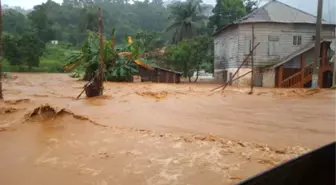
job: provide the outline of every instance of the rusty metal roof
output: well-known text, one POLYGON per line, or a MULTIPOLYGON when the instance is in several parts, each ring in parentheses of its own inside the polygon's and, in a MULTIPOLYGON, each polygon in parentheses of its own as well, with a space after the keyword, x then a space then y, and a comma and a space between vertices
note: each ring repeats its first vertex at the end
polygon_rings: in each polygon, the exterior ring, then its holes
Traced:
POLYGON ((153 67, 156 69, 160 69, 161 70, 170 72, 178 74, 182 74, 182 72, 174 71, 172 70, 159 67, 153 67))

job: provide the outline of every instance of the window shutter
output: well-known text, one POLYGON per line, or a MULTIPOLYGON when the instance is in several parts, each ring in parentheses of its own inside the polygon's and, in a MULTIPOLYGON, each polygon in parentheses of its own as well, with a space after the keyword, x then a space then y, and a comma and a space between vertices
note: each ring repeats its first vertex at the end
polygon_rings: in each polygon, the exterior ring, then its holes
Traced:
POLYGON ((297 41, 296 43, 297 37, 298 36, 293 36, 293 45, 296 45, 297 41))
POLYGON ((268 50, 269 52, 268 53, 270 57, 274 52, 274 42, 273 41, 269 41, 268 43, 269 47, 268 45, 268 50))
POLYGON ((269 41, 269 56, 273 56, 278 55, 279 46, 279 42, 277 41, 269 41))
POLYGON ((245 39, 244 48, 244 54, 248 55, 249 54, 251 49, 252 49, 251 46, 252 43, 251 40, 247 39, 245 39))
POLYGON ((230 39, 229 42, 228 54, 229 58, 232 58, 232 47, 233 43, 232 45, 232 39, 230 39))

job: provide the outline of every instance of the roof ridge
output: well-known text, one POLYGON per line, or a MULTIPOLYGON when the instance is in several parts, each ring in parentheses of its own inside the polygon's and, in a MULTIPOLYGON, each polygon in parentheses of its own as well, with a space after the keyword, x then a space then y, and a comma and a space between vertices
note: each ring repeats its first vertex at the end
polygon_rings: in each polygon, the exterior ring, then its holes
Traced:
MULTIPOLYGON (((295 7, 282 2, 277 0, 271 0, 270 2, 274 1, 284 5, 288 7, 296 10, 307 15, 314 16, 312 17, 317 18, 317 16, 307 12, 295 7)), ((326 21, 324 19, 321 20, 326 21)))
POLYGON ((262 6, 257 8, 243 17, 239 19, 236 21, 233 22, 238 23, 245 19, 246 19, 251 16, 255 14, 260 11, 260 10, 265 8, 267 6, 274 1, 278 1, 276 0, 272 0, 268 2, 262 6))

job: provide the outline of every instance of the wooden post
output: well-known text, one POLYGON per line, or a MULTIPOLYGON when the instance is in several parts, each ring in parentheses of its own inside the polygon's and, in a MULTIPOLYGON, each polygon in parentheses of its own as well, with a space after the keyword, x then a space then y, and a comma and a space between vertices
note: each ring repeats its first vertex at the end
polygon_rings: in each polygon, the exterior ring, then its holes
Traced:
POLYGON ((2 32, 2 25, 3 27, 2 18, 2 9, 1 0, 0 1, 0 100, 3 99, 2 86, 2 67, 3 53, 2 32))
POLYGON ((318 85, 321 89, 323 86, 323 74, 325 71, 327 67, 327 63, 326 59, 327 61, 326 43, 323 42, 322 45, 322 52, 321 69, 319 71, 319 76, 318 85))
POLYGON ((322 65, 321 63, 322 68, 325 68, 327 65, 327 60, 326 62, 327 58, 327 50, 326 43, 323 42, 322 45, 322 65))
MULTIPOLYGON (((253 94, 254 82, 254 51, 249 51, 252 53, 251 56, 251 63, 252 63, 251 68, 252 72, 251 70, 251 88, 249 94, 253 94)), ((254 28, 254 24, 252 24, 252 46, 254 46, 255 39, 254 28)))
POLYGON ((321 28, 322 20, 323 0, 318 0, 317 12, 316 25, 315 44, 315 60, 313 64, 312 84, 311 87, 314 88, 318 87, 319 80, 320 62, 320 53, 321 35, 321 28))
POLYGON ((100 95, 103 95, 103 89, 104 73, 104 54, 103 37, 103 29, 102 12, 100 7, 99 10, 99 30, 100 46, 100 73, 99 77, 100 89, 100 95))
POLYGON ((278 87, 281 88, 282 87, 283 75, 283 65, 280 65, 278 68, 278 87))
POLYGON ((300 86, 303 88, 304 86, 304 73, 305 61, 305 57, 302 53, 300 61, 300 66, 301 80, 300 86))
MULTIPOLYGON (((220 88, 222 88, 223 91, 230 83, 232 83, 231 81, 236 75, 239 71, 242 66, 246 63, 251 54, 252 53, 250 52, 245 58, 243 62, 240 65, 236 71, 232 76, 232 79, 230 76, 229 82, 226 82, 225 84, 215 88, 209 91, 213 91, 216 90, 220 88)), ((252 52, 259 46, 260 42, 258 42, 252 49, 251 51, 252 51, 252 52)))
POLYGON ((333 87, 336 87, 336 57, 334 54, 333 59, 333 85, 332 83, 333 87))

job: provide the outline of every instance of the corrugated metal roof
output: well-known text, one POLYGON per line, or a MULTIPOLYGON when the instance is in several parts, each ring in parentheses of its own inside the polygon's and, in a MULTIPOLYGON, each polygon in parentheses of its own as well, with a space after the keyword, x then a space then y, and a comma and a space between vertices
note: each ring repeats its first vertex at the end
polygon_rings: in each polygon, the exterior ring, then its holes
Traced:
MULTIPOLYGON (((283 3, 276 0, 273 0, 268 3, 252 12, 246 16, 234 22, 237 23, 243 23, 264 22, 269 22, 290 23, 316 23, 316 16, 313 15, 283 3)), ((322 20, 323 23, 328 23, 324 20, 322 20)))
POLYGON ((158 69, 170 72, 178 74, 182 74, 182 72, 174 71, 172 70, 159 67, 155 67, 153 68, 158 69))
MULTIPOLYGON (((245 16, 235 21, 231 24, 225 26, 217 30, 213 35, 214 36, 218 34, 222 31, 229 26, 234 24, 253 23, 273 23, 271 22, 278 23, 297 23, 316 24, 316 16, 313 15, 283 3, 276 0, 272 0, 263 6, 257 9, 245 16)), ((326 24, 335 25, 329 23, 324 20, 322 20, 322 24, 326 24)))

